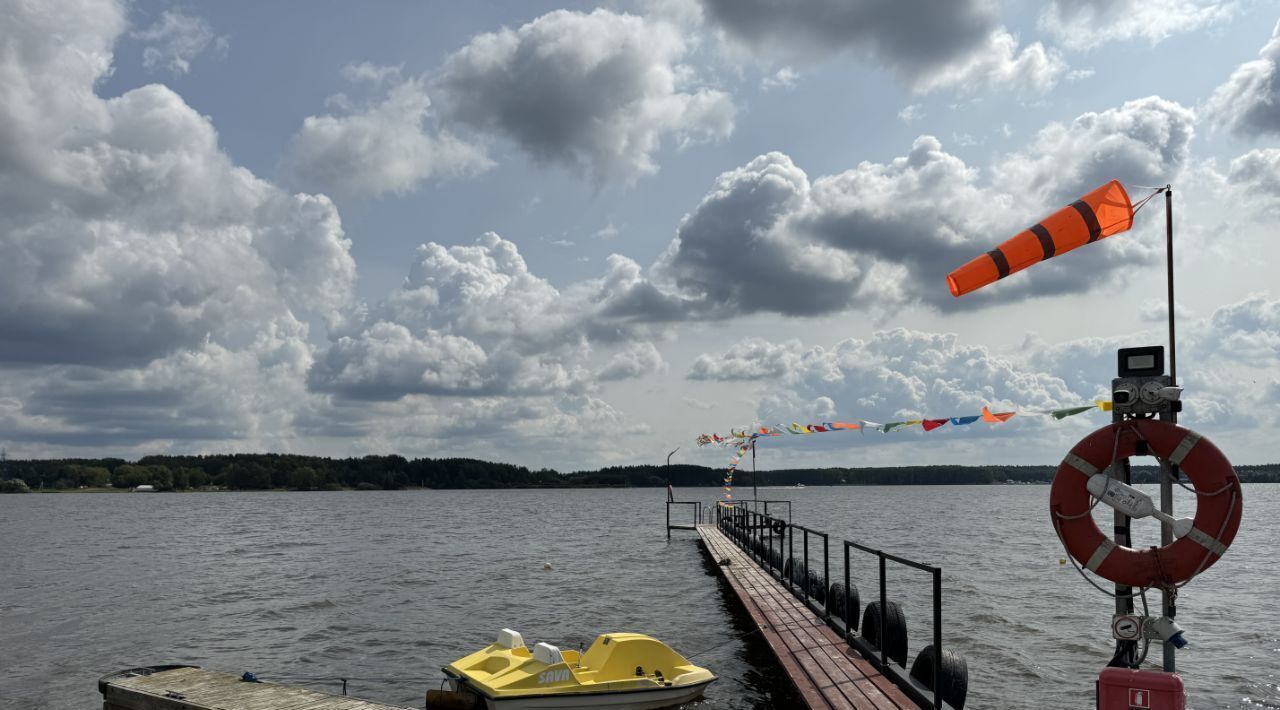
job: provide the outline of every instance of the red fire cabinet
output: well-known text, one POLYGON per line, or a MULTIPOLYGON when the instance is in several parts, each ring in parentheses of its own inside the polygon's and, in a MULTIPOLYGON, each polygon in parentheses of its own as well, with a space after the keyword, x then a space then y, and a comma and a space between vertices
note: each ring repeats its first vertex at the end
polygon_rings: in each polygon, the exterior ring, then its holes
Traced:
POLYGON ((1182 678, 1176 674, 1159 671, 1108 667, 1102 671, 1097 682, 1098 697, 1097 710, 1186 710, 1186 698, 1182 678))

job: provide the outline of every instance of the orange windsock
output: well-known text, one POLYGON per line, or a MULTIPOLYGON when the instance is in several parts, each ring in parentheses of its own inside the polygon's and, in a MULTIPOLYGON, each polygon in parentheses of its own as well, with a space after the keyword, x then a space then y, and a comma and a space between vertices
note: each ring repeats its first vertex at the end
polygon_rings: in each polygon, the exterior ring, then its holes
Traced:
POLYGON ((1026 230, 1019 233, 996 248, 972 260, 949 274, 947 280, 951 293, 957 297, 969 293, 1039 262, 1124 231, 1132 227, 1133 209, 1129 196, 1118 181, 1112 180, 1026 230))

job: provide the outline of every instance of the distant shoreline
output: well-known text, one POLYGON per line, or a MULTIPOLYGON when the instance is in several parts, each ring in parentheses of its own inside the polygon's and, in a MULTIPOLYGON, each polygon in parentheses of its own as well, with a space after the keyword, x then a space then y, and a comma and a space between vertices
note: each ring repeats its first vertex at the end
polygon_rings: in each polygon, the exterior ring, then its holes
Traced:
MULTIPOLYGON (((532 470, 521 466, 470 459, 409 459, 392 455, 342 459, 278 454, 232 454, 203 456, 148 456, 131 463, 122 459, 71 459, 5 460, 0 467, 0 492, 127 492, 139 486, 150 486, 158 491, 213 492, 220 490, 263 490, 336 491, 340 490, 658 488, 670 485, 681 488, 717 488, 723 485, 725 469, 688 465, 633 465, 564 473, 551 469, 532 470)), ((967 485, 1046 484, 1053 480, 1057 466, 982 466, 932 465, 926 466, 777 469, 755 472, 755 483, 762 487, 881 485, 967 485)), ((1280 464, 1236 466, 1243 483, 1280 482, 1280 464)), ((1133 466, 1134 483, 1158 483, 1160 471, 1154 466, 1133 466)), ((733 484, 740 490, 752 486, 753 472, 738 470, 733 484)))

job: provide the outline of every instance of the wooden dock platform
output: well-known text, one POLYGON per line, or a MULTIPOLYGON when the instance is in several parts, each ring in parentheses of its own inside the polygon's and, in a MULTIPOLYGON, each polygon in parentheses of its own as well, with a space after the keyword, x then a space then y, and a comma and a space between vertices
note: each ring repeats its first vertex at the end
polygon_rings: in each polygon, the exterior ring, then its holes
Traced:
POLYGON ((271 683, 244 682, 238 676, 214 672, 194 667, 178 666, 126 671, 106 676, 98 684, 104 700, 103 710, 412 710, 399 706, 393 706, 271 683))
POLYGON ((698 525, 697 529, 708 553, 762 633, 773 652, 809 707, 814 710, 917 710, 920 706, 846 643, 843 638, 735 545, 713 525, 698 525), (729 564, 718 564, 727 559, 729 564))

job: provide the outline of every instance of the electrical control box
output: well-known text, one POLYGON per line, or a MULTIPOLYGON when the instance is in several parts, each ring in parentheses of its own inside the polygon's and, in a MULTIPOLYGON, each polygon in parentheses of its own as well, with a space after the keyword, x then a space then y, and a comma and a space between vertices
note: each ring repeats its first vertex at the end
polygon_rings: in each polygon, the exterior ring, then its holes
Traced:
POLYGON ((1113 412, 1133 416, 1151 416, 1163 413, 1180 411, 1179 393, 1173 390, 1171 378, 1164 374, 1164 346, 1148 346, 1137 348, 1123 348, 1118 351, 1118 377, 1113 380, 1112 389, 1113 412))

